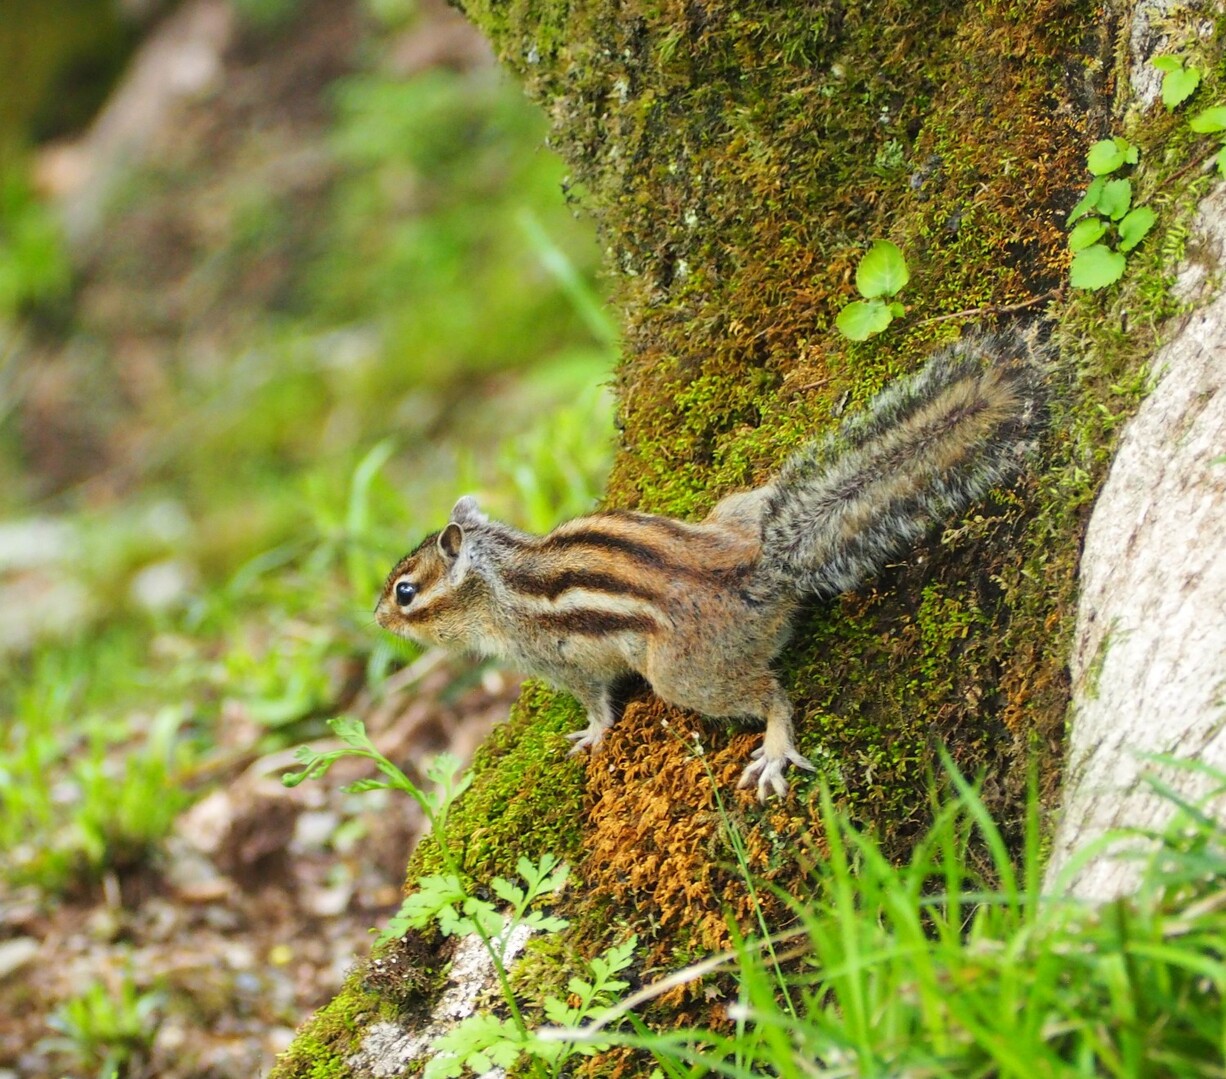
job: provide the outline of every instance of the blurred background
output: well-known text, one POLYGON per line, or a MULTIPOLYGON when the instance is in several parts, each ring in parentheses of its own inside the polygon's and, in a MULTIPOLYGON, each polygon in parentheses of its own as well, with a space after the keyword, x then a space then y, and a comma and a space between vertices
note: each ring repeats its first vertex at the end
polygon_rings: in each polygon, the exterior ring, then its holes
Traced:
POLYGON ((514 677, 387 640, 369 614, 390 564, 442 521, 457 494, 478 493, 493 513, 538 531, 594 505, 612 452, 609 378, 617 336, 595 277, 598 245, 560 163, 545 146, 545 120, 495 64, 483 40, 440 0, 0 0, 0 1076, 251 1076, 266 1070, 308 1011, 327 1000, 398 901, 402 870, 420 824, 408 799, 339 792, 360 767, 290 791, 278 784, 296 745, 327 746, 327 717, 355 714, 392 759, 417 761, 445 747, 467 755, 515 697, 514 677))

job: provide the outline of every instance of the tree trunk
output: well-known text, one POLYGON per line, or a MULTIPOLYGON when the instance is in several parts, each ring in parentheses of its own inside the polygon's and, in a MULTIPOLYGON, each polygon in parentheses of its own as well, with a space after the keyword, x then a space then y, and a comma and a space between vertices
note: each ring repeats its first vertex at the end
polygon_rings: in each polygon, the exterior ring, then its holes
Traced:
MULTIPOLYGON (((964 773, 983 776, 983 795, 1009 838, 1016 839, 1031 766, 1049 808, 1058 800, 1067 709, 1069 650, 1077 623, 1078 687, 1098 683, 1100 714, 1167 728, 1170 710, 1194 710, 1190 696, 1133 695, 1107 706, 1104 682, 1148 633, 1165 639, 1146 670, 1176 665, 1206 708, 1220 700, 1222 571, 1209 538, 1197 560, 1170 557, 1169 542, 1193 514, 1163 505, 1184 524, 1126 530, 1165 549, 1134 564, 1159 567, 1217 623, 1200 641, 1150 616, 1144 602, 1086 580, 1097 614, 1077 616, 1076 571, 1085 525, 1121 423, 1145 395, 1141 370, 1178 303, 1164 286, 1207 178, 1189 165, 1206 147, 1160 106, 1138 107, 1120 35, 1149 39, 1120 13, 1084 1, 808 3, 464 0, 467 11, 553 120, 552 144, 568 159, 579 200, 598 218, 625 332, 618 384, 623 445, 607 490, 609 504, 696 517, 727 491, 760 483, 793 448, 820 435, 967 325, 1045 317, 1052 327, 1051 420, 1041 459, 1017 485, 970 511, 859 592, 809 612, 781 666, 796 707, 799 749, 816 762, 837 801, 902 857, 929 820, 928 788, 944 750, 964 773), (1132 200, 1158 209, 1158 224, 1108 290, 1048 296, 1068 279, 1066 216, 1092 178, 1084 165, 1091 142, 1121 133, 1141 147, 1132 200), (870 241, 884 236, 900 246, 912 270, 904 317, 877 338, 851 345, 832 329, 838 310, 855 297, 854 266, 870 241), (1214 633, 1218 675, 1186 654, 1214 633)), ((518 856, 554 853, 573 864, 573 883, 558 905, 571 924, 563 940, 534 958, 565 985, 567 962, 637 932, 636 972, 654 975, 729 942, 729 920, 781 919, 787 911, 766 886, 749 892, 727 838, 737 832, 750 873, 786 894, 804 895, 806 862, 821 855, 818 780, 797 781, 788 800, 762 807, 732 790, 757 736, 667 708, 645 692, 631 701, 600 754, 581 764, 566 759, 564 733, 583 722, 571 699, 531 684, 512 717, 477 757, 473 785, 452 813, 448 841, 477 885, 514 872, 518 856)), ((448 953, 414 934, 353 976, 341 995, 304 1028, 274 1074, 307 1075, 329 1062, 358 1075, 394 1075, 416 1066, 446 988, 433 976, 389 980, 389 970, 442 968, 448 953)), ((1199 377, 1186 349, 1124 440, 1130 453, 1199 453, 1167 461, 1163 482, 1222 511, 1222 467, 1205 463, 1207 439, 1221 430, 1222 397, 1196 397, 1221 385, 1221 331, 1205 336, 1199 377), (1159 409, 1184 408, 1190 427, 1164 433, 1172 447, 1158 449, 1159 409)), ((1221 77, 1217 26, 1188 14, 1163 22, 1171 53, 1192 50, 1212 78, 1221 77)), ((724 1019, 723 1004, 692 987, 656 1003, 646 1018, 656 1027, 724 1019)), ((1103 783, 1080 747, 1110 744, 1079 727, 1095 710, 1078 698, 1075 762, 1095 788, 1103 783)), ((408 883, 439 868, 438 845, 428 840, 413 857, 408 883)), ((1061 830, 1060 852, 1073 842, 1078 801, 1061 830)), ((1171 499, 1149 466, 1155 504, 1171 499)), ((1113 523, 1142 510, 1110 509, 1113 523)))
MULTIPOLYGON (((1226 505, 1226 297, 1221 296, 1185 317, 1151 362, 1156 385, 1125 430, 1087 529, 1080 573, 1081 591, 1071 664, 1073 707, 1065 790, 1048 876, 1050 884, 1089 898, 1110 899, 1134 890, 1141 865, 1122 851, 1144 854, 1145 845, 1121 838, 1082 864, 1075 853, 1117 828, 1162 830, 1175 809, 1145 778, 1151 775, 1193 802, 1220 790, 1226 759, 1226 505), (1155 754, 1198 763, 1221 774, 1158 763, 1155 754)), ((1186 266, 1180 293, 1204 301, 1211 278, 1226 262, 1226 190, 1221 185, 1203 204, 1193 232, 1196 260, 1186 266)))

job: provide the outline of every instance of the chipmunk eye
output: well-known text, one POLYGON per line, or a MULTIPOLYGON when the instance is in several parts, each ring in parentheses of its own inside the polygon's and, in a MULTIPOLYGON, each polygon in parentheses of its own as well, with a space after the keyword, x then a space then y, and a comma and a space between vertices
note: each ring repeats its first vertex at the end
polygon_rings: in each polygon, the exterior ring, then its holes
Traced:
POLYGON ((409 605, 417 594, 417 588, 412 584, 406 580, 401 580, 395 586, 394 593, 396 602, 399 606, 404 607, 409 605))

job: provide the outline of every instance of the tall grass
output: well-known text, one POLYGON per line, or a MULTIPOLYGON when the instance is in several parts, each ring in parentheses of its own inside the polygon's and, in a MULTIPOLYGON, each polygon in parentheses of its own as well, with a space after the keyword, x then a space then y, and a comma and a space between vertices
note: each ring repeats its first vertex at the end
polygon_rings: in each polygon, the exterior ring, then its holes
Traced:
MULTIPOLYGON (((637 1033, 610 1037, 608 1030, 589 1028, 586 1035, 648 1052, 663 1076, 904 1076, 908 1077, 1219 1076, 1226 1074, 1226 836, 1222 823, 1193 805, 1176 801, 1177 818, 1163 834, 1145 836, 1149 846, 1136 893, 1101 905, 1042 894, 1040 832, 1033 798, 1017 868, 975 789, 954 774, 952 796, 937 806, 934 823, 905 865, 892 865, 874 839, 860 831, 824 796, 821 815, 828 849, 816 861, 809 894, 791 900, 803 955, 780 964, 762 943, 747 942, 726 958, 735 968, 735 999, 724 1025, 659 1033, 635 1021, 637 1033), (989 852, 985 872, 976 871, 972 849, 989 852)), ((1214 796, 1226 791, 1226 777, 1216 775, 1214 796)))

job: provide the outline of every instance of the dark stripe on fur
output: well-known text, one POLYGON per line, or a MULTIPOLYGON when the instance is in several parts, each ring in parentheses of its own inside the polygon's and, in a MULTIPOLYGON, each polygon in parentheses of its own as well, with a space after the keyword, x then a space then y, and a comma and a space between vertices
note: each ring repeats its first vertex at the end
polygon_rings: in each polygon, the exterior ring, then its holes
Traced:
POLYGON ((555 613, 533 615, 533 622, 548 630, 561 633, 588 636, 604 636, 621 632, 652 633, 657 629, 656 621, 644 615, 631 615, 593 610, 575 610, 555 613))
POLYGON ((578 547, 590 547, 618 552, 645 565, 661 568, 669 568, 670 562, 663 553, 652 547, 622 536, 596 531, 583 530, 578 532, 548 535, 541 543, 541 549, 562 549, 578 547))
POLYGON ((513 590, 524 594, 555 599, 568 589, 582 589, 614 595, 625 595, 651 602, 657 601, 659 597, 651 590, 609 573, 592 570, 569 569, 549 574, 540 574, 518 568, 508 568, 504 574, 504 580, 513 590))

